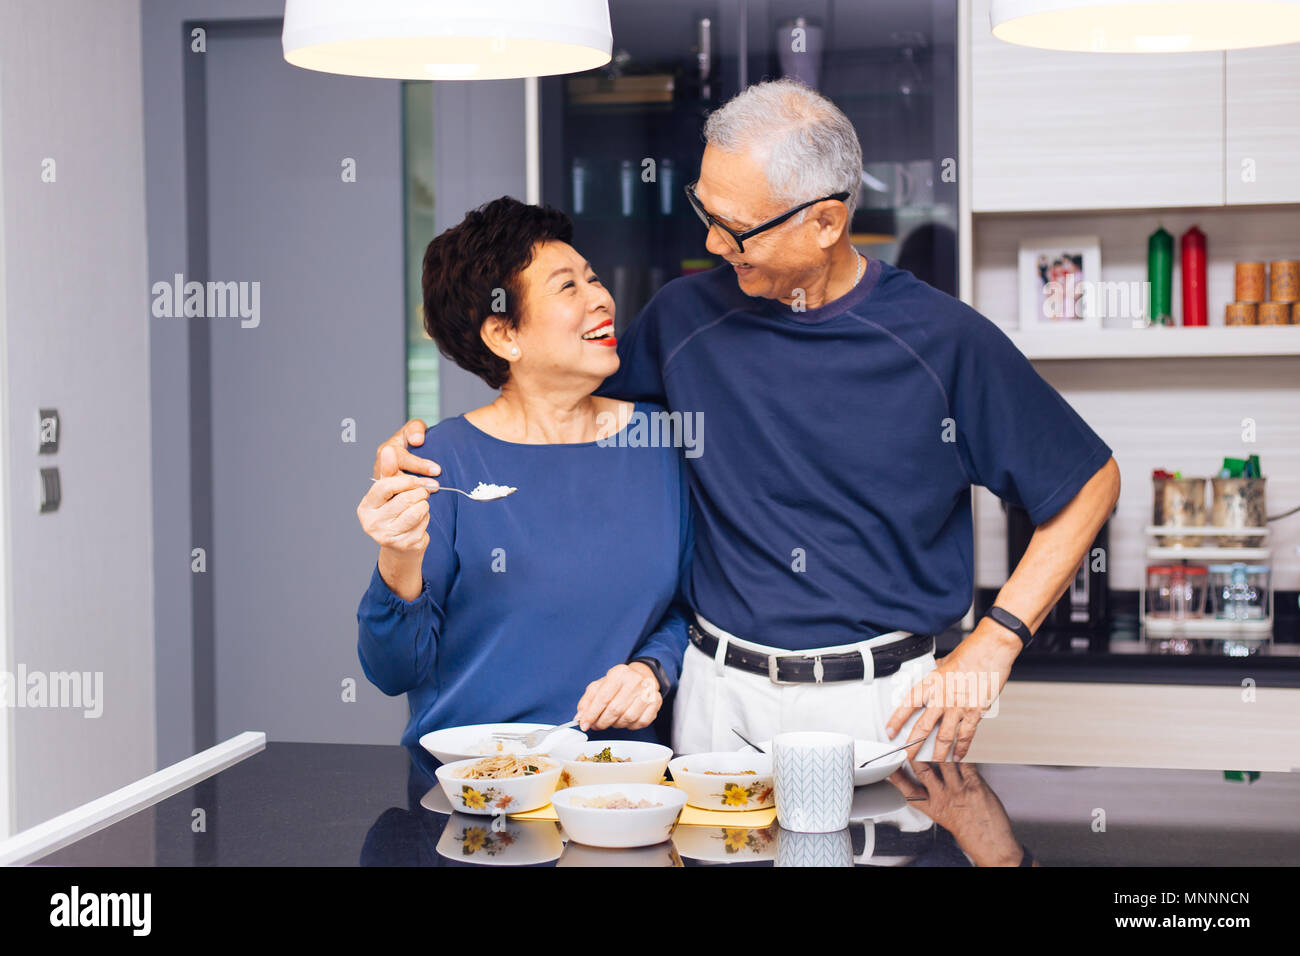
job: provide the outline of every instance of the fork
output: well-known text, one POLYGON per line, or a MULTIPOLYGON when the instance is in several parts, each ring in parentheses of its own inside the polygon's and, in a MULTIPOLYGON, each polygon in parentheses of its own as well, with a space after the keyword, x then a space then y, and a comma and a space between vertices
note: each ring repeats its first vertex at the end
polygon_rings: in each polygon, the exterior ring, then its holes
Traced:
POLYGON ((514 733, 502 732, 494 733, 490 736, 496 739, 522 742, 525 747, 530 749, 537 746, 555 732, 576 726, 580 721, 576 718, 564 724, 541 728, 527 733, 514 733))

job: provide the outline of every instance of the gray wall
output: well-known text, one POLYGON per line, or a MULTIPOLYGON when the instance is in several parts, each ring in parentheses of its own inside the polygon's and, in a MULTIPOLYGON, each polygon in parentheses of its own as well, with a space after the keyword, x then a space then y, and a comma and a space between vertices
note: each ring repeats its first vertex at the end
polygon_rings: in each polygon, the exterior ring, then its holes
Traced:
POLYGON ((12 587, 12 657, 5 666, 33 671, 103 672, 103 716, 87 720, 80 709, 18 708, 11 711, 16 825, 21 830, 155 770, 154 648, 151 570, 152 537, 149 406, 149 296, 147 287, 139 2, 135 0, 3 0, 0 4, 0 142, 3 148, 6 318, 12 587), (63 422, 60 450, 52 459, 35 454, 36 418, 39 407, 57 407, 63 422), (36 513, 38 468, 55 463, 60 468, 64 502, 58 513, 36 513), (56 161, 57 182, 41 183, 41 163, 48 156, 56 161))
MULTIPOLYGON (((511 195, 521 200, 525 199, 524 112, 524 80, 501 80, 477 82, 438 82, 434 88, 434 148, 435 234, 457 224, 470 209, 502 195, 511 195)), ((444 357, 439 357, 440 410, 444 419, 487 404, 499 394, 477 377, 462 370, 444 357)))
MULTIPOLYGON (((353 303, 317 318, 316 343, 281 363, 279 382, 269 374, 268 358, 289 355, 282 345, 242 355, 257 330, 233 331, 229 341, 194 322, 155 321, 151 331, 153 438, 161 452, 153 461, 157 643, 158 765, 167 765, 241 729, 260 729, 279 739, 395 743, 404 720, 405 702, 385 698, 361 676, 355 653, 355 606, 374 556, 353 514, 375 445, 402 422, 401 189, 398 85, 393 82, 391 109, 380 107, 365 130, 367 165, 381 187, 346 225, 347 239, 362 255, 332 269, 330 280, 345 272, 372 310, 353 303), (293 475, 295 439, 285 441, 283 459, 271 459, 270 432, 256 424, 251 435, 237 426, 250 400, 277 418, 278 427, 311 431, 306 443, 331 441, 332 455, 319 478, 294 485, 292 511, 317 516, 306 535, 311 545, 294 560, 243 562, 245 553, 282 549, 281 515, 261 511, 241 476, 276 469, 293 475), (322 567, 359 560, 342 612, 322 567), (196 583, 189 554, 199 539, 216 542, 207 579, 196 583), (284 621, 284 594, 331 607, 319 622, 310 607, 284 621), (339 678, 359 678, 358 704, 339 709, 339 678), (358 419, 357 444, 340 446, 338 423, 345 415, 358 419), (275 621, 271 642, 251 634, 260 621, 275 621), (314 647, 324 659, 301 664, 314 647), (355 323, 365 312, 365 336, 355 323)), ((224 71, 200 70, 185 43, 187 20, 209 25, 209 55, 223 56, 223 38, 236 21, 281 17, 280 0, 143 0, 143 25, 150 276, 165 277, 210 263, 213 279, 250 279, 256 261, 268 310, 269 280, 300 276, 289 259, 276 264, 276 242, 250 230, 246 250, 230 240, 239 224, 229 221, 213 234, 232 196, 243 203, 308 188, 309 171, 290 177, 284 169, 249 170, 238 139, 211 153, 211 162, 195 161, 202 139, 220 127, 226 140, 247 108, 252 132, 265 104, 257 97, 221 106, 222 116, 210 115, 224 71)), ((439 230, 458 221, 467 209, 504 193, 523 196, 523 81, 494 83, 437 84, 434 111, 436 216, 439 230)), ((443 415, 453 415, 490 401, 495 392, 445 361, 441 370, 443 415)), ((279 65, 341 98, 341 115, 378 82, 309 74, 279 65)), ((322 237, 305 224, 297 239, 318 251, 322 237)), ((284 123, 320 124, 279 110, 284 123)), ((328 182, 337 183, 337 157, 330 155, 328 182)))

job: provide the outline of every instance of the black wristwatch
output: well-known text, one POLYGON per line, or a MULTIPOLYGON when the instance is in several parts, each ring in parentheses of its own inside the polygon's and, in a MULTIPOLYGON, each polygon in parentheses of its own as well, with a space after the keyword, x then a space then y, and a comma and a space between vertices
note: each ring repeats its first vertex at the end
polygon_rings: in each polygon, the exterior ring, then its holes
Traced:
POLYGON ((1027 626, 1017 617, 1004 609, 994 606, 984 615, 1016 634, 1022 642, 1023 647, 1028 647, 1034 636, 1027 626))
POLYGON ((648 666, 654 675, 658 683, 661 697, 666 697, 670 689, 666 675, 659 661, 651 657, 640 657, 627 661, 628 664, 640 662, 648 666))

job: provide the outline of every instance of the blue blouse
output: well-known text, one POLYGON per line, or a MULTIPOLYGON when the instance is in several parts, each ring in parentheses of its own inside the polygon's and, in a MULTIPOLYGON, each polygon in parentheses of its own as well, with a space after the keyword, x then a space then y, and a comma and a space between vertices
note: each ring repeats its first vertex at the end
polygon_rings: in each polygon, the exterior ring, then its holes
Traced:
MULTIPOLYGON (((629 441, 525 445, 491 437, 460 416, 436 424, 413 452, 441 465, 440 483, 471 492, 479 482, 515 486, 519 490, 500 501, 476 502, 448 490, 430 495, 429 543, 423 561, 424 590, 410 602, 393 593, 376 568, 358 609, 358 653, 366 677, 387 695, 408 694, 411 716, 401 741, 422 764, 432 760, 417 744, 423 733, 464 724, 520 721, 558 723, 570 720, 588 683, 634 657, 654 657, 675 687, 687 639, 688 609, 680 593, 693 550, 689 491, 679 449, 629 441)), ((633 413, 649 417, 663 407, 638 401, 633 413)), ((649 727, 640 732, 620 731, 615 736, 652 738, 649 727)))

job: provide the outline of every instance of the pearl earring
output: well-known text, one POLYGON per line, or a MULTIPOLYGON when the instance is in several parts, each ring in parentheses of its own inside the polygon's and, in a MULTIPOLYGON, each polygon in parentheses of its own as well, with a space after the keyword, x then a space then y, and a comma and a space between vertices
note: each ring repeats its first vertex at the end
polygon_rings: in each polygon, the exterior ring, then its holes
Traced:
POLYGON ((516 356, 519 355, 519 351, 518 347, 512 347, 511 352, 511 354, 516 356))

